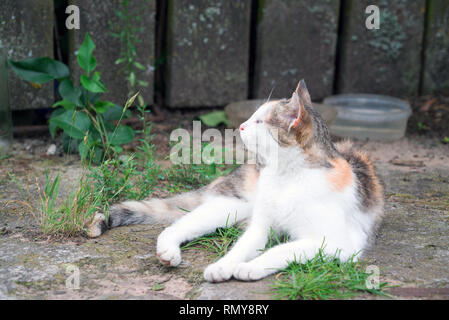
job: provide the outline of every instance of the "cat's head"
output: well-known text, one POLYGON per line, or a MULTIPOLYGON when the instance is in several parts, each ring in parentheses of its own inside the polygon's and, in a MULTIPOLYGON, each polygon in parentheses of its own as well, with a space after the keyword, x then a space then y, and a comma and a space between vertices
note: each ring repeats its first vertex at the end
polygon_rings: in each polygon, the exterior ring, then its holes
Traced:
POLYGON ((327 127, 320 115, 313 107, 310 95, 304 80, 301 80, 292 95, 290 99, 284 99, 266 102, 246 121, 240 125, 240 133, 245 146, 252 152, 263 158, 269 158, 271 152, 277 148, 300 148, 303 152, 323 153, 323 155, 331 156, 335 151, 330 139, 327 127))

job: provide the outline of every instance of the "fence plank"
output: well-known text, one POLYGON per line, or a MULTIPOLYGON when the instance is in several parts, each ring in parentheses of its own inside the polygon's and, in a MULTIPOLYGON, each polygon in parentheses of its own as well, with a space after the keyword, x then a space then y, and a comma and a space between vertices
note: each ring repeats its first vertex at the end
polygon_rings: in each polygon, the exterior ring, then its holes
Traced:
POLYGON ((431 0, 428 15, 428 28, 426 34, 426 47, 424 73, 423 84, 423 93, 426 94, 439 93, 449 95, 449 1, 445 0, 431 0))
POLYGON ((369 0, 348 0, 344 9, 344 20, 345 26, 344 30, 340 64, 340 71, 338 79, 338 91, 345 93, 367 93, 386 94, 394 96, 404 96, 417 94, 419 85, 422 41, 425 7, 425 0, 378 1, 380 12, 380 29, 367 30, 365 22, 369 15, 365 13, 366 7, 374 3, 369 0))
POLYGON ((193 1, 181 0, 169 1, 168 16, 168 28, 167 43, 168 47, 166 85, 166 104, 170 107, 189 107, 220 106, 236 100, 247 99, 250 16, 251 0, 222 1, 216 0, 193 1))
MULTIPOLYGON (((3 48, 10 59, 17 60, 44 56, 53 57, 53 0, 28 1, 26 0, 2 0, 0 3, 0 48, 3 48)), ((11 110, 15 110, 49 108, 54 102, 53 87, 53 83, 44 84, 42 87, 32 86, 19 78, 11 71, 9 74, 9 85, 11 110)))
POLYGON ((13 136, 12 131, 12 124, 11 111, 9 103, 8 76, 8 66, 6 57, 5 50, 0 48, 0 155, 6 154, 10 148, 13 136))
POLYGON ((260 0, 259 5, 258 30, 257 37, 257 50, 254 80, 254 94, 256 98, 266 98, 274 87, 273 97, 282 98, 289 97, 300 79, 304 77, 314 100, 319 100, 331 94, 333 89, 334 67, 336 48, 339 8, 339 0, 323 1, 308 0, 304 1, 278 0, 260 0))
MULTIPOLYGON (((126 78, 128 74, 122 69, 122 65, 115 65, 115 61, 120 57, 120 50, 124 49, 117 38, 111 36, 114 26, 120 25, 121 21, 113 11, 120 9, 120 0, 103 0, 99 1, 85 0, 72 0, 71 4, 77 5, 80 10, 80 29, 72 31, 70 50, 70 66, 75 80, 79 79, 81 71, 77 64, 76 51, 84 40, 85 34, 89 33, 96 45, 96 49, 93 53, 97 61, 97 69, 100 73, 102 81, 106 84, 108 91, 104 98, 124 106, 130 89, 126 78)), ((134 0, 129 2, 130 13, 135 17, 140 15, 141 21, 135 23, 135 27, 144 27, 143 31, 134 33, 142 42, 136 45, 137 61, 146 67, 144 71, 137 72, 137 79, 149 82, 148 86, 142 88, 140 92, 146 103, 153 104, 154 65, 155 57, 155 24, 156 6, 154 0, 134 0)))

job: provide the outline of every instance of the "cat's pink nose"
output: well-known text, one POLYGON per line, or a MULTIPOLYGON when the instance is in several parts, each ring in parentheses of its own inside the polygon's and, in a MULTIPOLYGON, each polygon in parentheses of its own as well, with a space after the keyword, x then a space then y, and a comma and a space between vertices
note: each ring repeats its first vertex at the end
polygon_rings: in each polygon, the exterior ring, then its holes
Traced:
POLYGON ((244 130, 244 126, 242 123, 240 126, 240 130, 243 131, 244 130))

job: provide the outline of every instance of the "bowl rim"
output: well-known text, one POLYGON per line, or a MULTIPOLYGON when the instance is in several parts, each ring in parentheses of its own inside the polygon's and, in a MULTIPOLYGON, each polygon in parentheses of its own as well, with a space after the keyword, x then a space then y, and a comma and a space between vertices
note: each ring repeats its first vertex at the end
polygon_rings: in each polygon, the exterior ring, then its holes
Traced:
MULTIPOLYGON (((350 120, 370 122, 389 122, 401 120, 407 120, 412 113, 410 105, 407 101, 394 97, 384 95, 372 94, 338 94, 325 98, 322 103, 325 104, 336 107, 338 111, 338 118, 350 120), (362 112, 358 112, 357 108, 352 107, 349 111, 348 105, 340 105, 343 99, 347 101, 357 103, 362 105, 366 103, 370 100, 373 102, 379 102, 383 104, 394 106, 396 110, 387 111, 374 115, 372 114, 368 115, 362 112)), ((358 109, 363 110, 363 107, 358 109)))

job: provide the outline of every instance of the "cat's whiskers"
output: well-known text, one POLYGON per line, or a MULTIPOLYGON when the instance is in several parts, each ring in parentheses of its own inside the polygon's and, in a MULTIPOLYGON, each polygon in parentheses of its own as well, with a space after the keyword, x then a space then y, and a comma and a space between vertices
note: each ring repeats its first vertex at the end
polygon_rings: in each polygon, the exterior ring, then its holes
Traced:
POLYGON ((265 103, 267 103, 270 99, 274 90, 276 86, 277 85, 274 85, 271 90, 269 95, 265 103))

